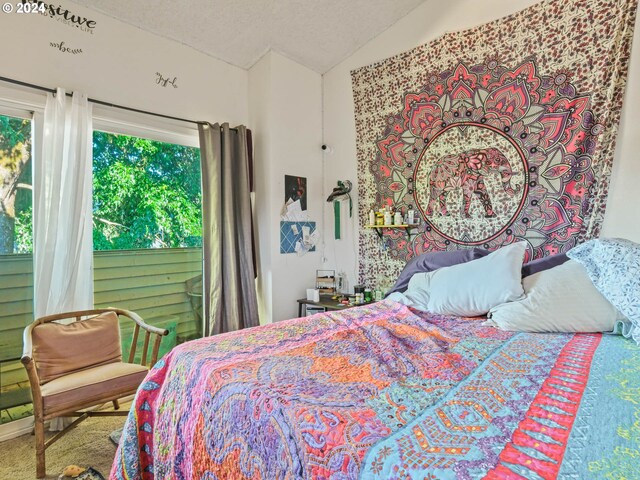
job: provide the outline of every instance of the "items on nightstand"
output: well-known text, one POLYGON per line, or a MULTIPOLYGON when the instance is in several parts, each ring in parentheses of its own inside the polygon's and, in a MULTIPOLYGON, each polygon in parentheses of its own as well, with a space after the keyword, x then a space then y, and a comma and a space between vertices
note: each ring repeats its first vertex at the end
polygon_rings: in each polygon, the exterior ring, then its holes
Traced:
POLYGON ((321 295, 332 294, 336 292, 335 275, 335 270, 316 270, 316 287, 321 295))
POLYGON ((362 304, 365 302, 364 297, 365 286, 357 285, 354 288, 355 300, 355 304, 362 304))
POLYGON ((337 282, 336 289, 337 287, 337 292, 342 293, 347 293, 348 291, 348 282, 347 277, 345 272, 342 271, 338 273, 337 278, 337 282))
POLYGON ((306 290, 307 294, 307 300, 317 302, 319 302, 320 298, 320 291, 316 289, 308 289, 306 290))
POLYGON ((334 310, 367 304, 373 301, 377 298, 382 299, 382 291, 375 293, 371 288, 367 288, 363 285, 355 285, 353 288, 354 293, 346 293, 346 274, 341 271, 334 280, 334 270, 318 270, 317 277, 322 285, 328 285, 328 278, 336 281, 335 286, 340 285, 340 281, 344 282, 345 291, 339 293, 325 294, 321 291, 317 289, 307 289, 307 297, 302 299, 298 299, 299 309, 298 315, 302 317, 304 309, 305 315, 309 315, 320 312, 334 310))

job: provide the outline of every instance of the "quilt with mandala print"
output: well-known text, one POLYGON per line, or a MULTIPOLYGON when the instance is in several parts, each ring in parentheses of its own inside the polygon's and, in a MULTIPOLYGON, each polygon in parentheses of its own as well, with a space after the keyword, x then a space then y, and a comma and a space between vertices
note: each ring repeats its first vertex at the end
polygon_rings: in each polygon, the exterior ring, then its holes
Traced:
POLYGON ((603 219, 630 54, 637 0, 544 0, 518 13, 465 31, 446 34, 425 45, 352 72, 357 140, 360 219, 366 219, 368 210, 384 205, 416 212, 422 223, 410 240, 401 230, 386 230, 383 241, 389 254, 380 256, 377 237, 365 229, 360 230, 360 280, 382 278, 389 272, 399 272, 407 259, 426 252, 481 246, 491 250, 522 240, 528 242, 528 260, 566 251, 579 243, 598 236, 603 219))
POLYGON ((467 319, 427 314, 388 300, 374 304, 302 318, 198 340, 178 346, 151 370, 138 392, 126 422, 110 478, 135 480, 168 479, 236 480, 311 479, 537 479, 640 478, 640 347, 620 336, 593 334, 516 334, 481 325, 485 318, 467 319))

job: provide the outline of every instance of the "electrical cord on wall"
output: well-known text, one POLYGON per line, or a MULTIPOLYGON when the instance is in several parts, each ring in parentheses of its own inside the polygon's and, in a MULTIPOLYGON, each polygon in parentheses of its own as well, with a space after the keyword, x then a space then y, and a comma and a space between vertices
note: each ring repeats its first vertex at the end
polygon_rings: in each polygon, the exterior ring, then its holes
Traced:
MULTIPOLYGON (((344 272, 347 276, 349 282, 353 281, 353 285, 357 284, 358 278, 358 227, 359 223, 358 212, 359 212, 357 195, 353 202, 353 209, 356 213, 347 224, 344 234, 346 239, 351 234, 351 245, 353 257, 353 268, 350 276, 348 273, 348 268, 340 267, 345 264, 339 260, 339 251, 345 251, 337 248, 337 242, 333 240, 331 249, 333 254, 333 262, 336 273, 344 272)), ((322 143, 322 182, 323 194, 330 189, 326 182, 326 167, 327 155, 333 154, 334 150, 325 143, 325 127, 324 76, 321 80, 322 124, 322 129, 321 133, 322 143)), ((326 255, 327 248, 326 237, 326 206, 327 202, 322 202, 322 232, 320 252, 321 254, 321 262, 323 265, 328 262, 326 255)), ((342 201, 340 205, 342 209, 342 201)))

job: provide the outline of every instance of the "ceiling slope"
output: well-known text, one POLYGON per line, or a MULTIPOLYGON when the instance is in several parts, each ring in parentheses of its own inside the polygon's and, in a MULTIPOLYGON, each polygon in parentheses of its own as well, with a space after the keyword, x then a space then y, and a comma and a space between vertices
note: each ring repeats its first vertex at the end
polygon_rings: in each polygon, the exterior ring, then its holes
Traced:
POLYGON ((245 69, 250 67, 267 51, 271 49, 320 73, 324 73, 421 4, 424 0, 176 0, 72 0, 76 3, 153 33, 179 42, 216 58, 245 69))

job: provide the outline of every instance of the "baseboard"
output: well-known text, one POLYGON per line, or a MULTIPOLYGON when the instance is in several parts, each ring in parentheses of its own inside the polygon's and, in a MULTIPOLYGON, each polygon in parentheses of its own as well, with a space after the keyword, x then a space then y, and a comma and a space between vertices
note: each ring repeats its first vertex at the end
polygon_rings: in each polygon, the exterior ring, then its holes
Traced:
POLYGON ((0 442, 6 441, 31 432, 33 430, 34 420, 34 416, 30 416, 18 420, 12 421, 6 424, 0 425, 0 442))
MULTIPOLYGON (((32 433, 34 422, 34 416, 30 416, 22 419, 9 422, 0 426, 0 442, 6 441, 28 433, 32 433)), ((106 404, 88 409, 92 411, 112 408, 111 402, 106 403, 106 404)), ((135 394, 119 399, 121 404, 125 404, 134 400, 135 394)), ((48 430, 48 420, 45 424, 45 430, 48 430)))

